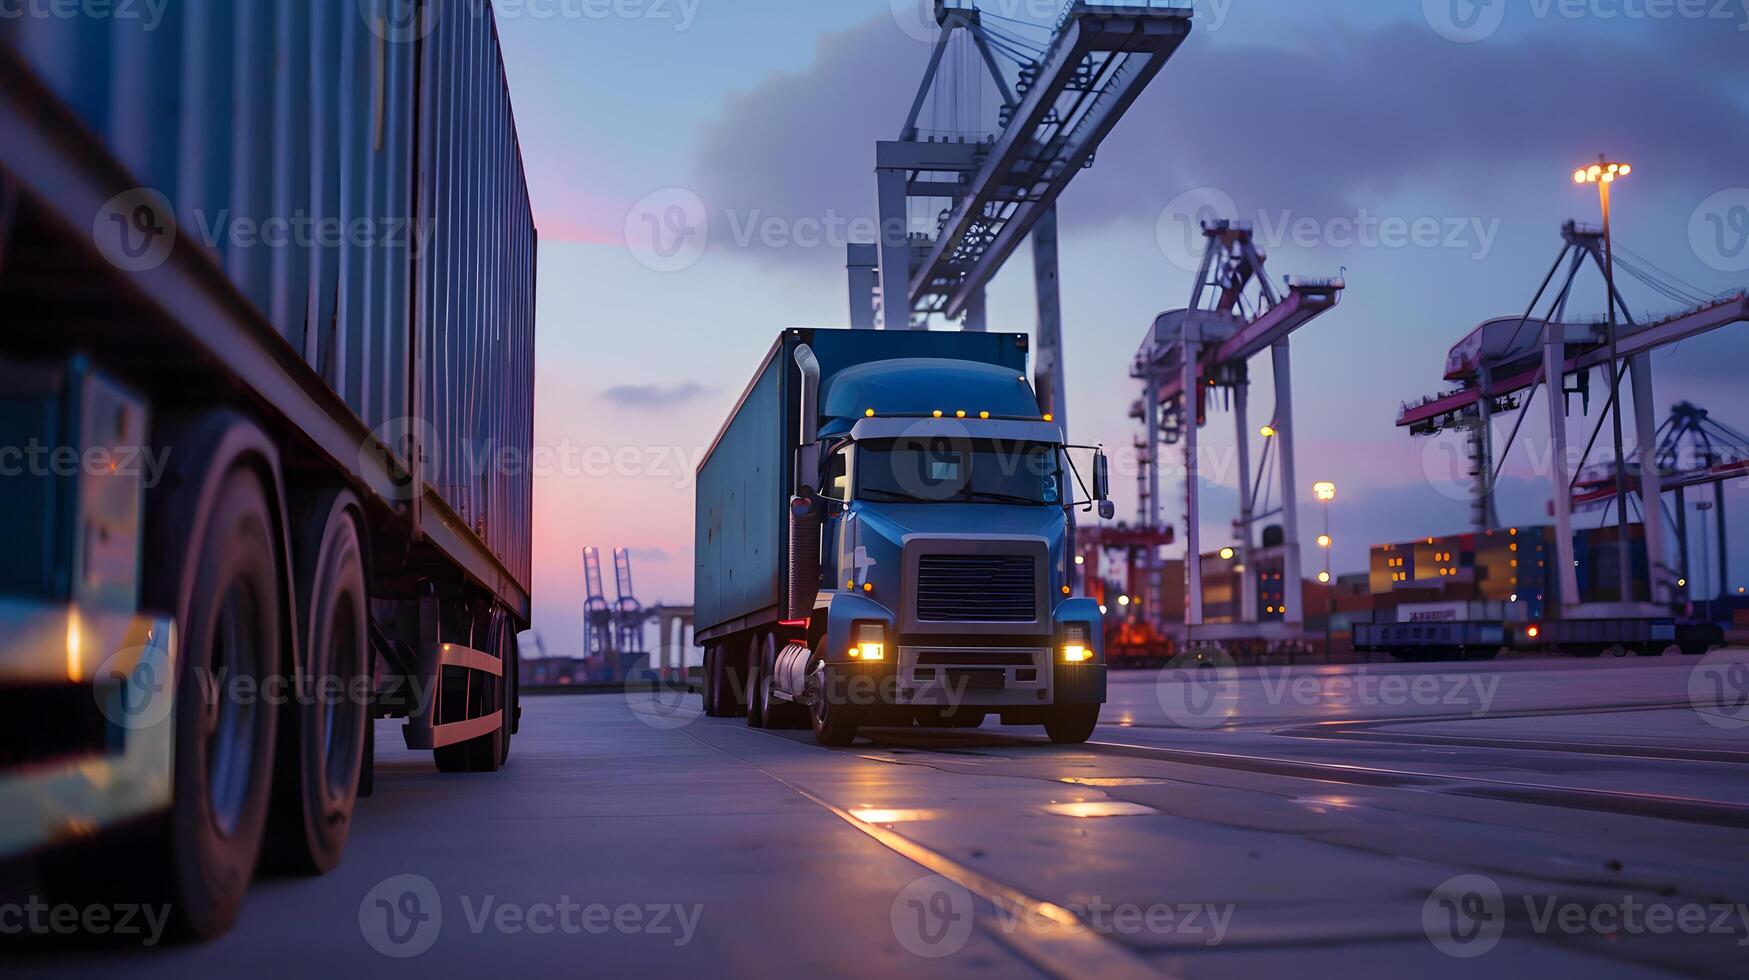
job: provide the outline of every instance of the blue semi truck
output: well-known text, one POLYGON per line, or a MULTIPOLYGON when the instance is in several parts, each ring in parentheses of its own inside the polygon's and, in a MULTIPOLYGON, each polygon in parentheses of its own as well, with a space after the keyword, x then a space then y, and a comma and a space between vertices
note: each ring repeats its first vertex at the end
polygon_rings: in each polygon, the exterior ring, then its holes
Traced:
POLYGON ((811 727, 821 745, 848 745, 862 727, 908 725, 975 727, 994 714, 1003 724, 1043 725, 1053 742, 1084 742, 1092 733, 1107 690, 1101 615, 1095 600, 1074 596, 1074 501, 1110 517, 1108 463, 1100 450, 1066 445, 1061 426, 1042 410, 1026 378, 1027 338, 1023 334, 790 329, 778 337, 698 469, 696 520, 696 638, 704 647, 704 711, 713 718, 744 715, 755 728, 811 727), (1085 482, 1070 450, 1085 452, 1085 482))

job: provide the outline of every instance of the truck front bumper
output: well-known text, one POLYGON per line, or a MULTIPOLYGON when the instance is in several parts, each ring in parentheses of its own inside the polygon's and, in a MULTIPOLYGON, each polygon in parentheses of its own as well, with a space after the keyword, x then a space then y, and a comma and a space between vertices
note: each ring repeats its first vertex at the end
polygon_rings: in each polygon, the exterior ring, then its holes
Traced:
POLYGON ((1106 666, 1102 663, 1069 664, 1060 662, 1053 647, 1037 645, 959 647, 935 644, 923 645, 901 644, 896 660, 871 663, 838 662, 828 665, 826 696, 834 705, 906 708, 951 708, 996 709, 1042 707, 1063 704, 1098 704, 1106 700, 1106 666))

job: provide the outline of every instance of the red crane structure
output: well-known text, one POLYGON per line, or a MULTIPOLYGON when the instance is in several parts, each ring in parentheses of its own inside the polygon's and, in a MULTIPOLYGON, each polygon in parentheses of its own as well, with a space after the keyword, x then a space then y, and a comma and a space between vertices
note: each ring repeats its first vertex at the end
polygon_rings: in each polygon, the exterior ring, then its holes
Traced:
MULTIPOLYGON (((1336 305, 1345 285, 1341 279, 1287 279, 1285 296, 1270 281, 1250 224, 1219 219, 1200 223, 1207 242, 1188 307, 1161 314, 1150 328, 1134 360, 1131 375, 1143 382, 1145 392, 1130 414, 1144 423, 1146 436, 1141 460, 1143 486, 1141 524, 1145 528, 1162 528, 1158 456, 1161 445, 1182 445, 1185 464, 1186 609, 1182 631, 1184 640, 1300 640, 1305 618, 1297 584, 1301 579, 1289 335, 1336 305), (1206 422, 1209 399, 1218 393, 1228 396, 1236 423, 1240 516, 1235 522, 1236 560, 1243 566, 1241 612, 1236 623, 1204 624, 1200 539, 1198 428, 1206 422), (1275 405, 1254 484, 1251 474, 1248 361, 1267 349, 1272 354, 1275 405), (1284 600, 1278 621, 1260 622, 1257 599, 1260 568, 1266 562, 1280 566, 1284 600), (1279 455, 1281 505, 1269 510, 1264 482, 1274 452, 1279 455), (1283 531, 1279 542, 1259 541, 1255 526, 1279 515, 1283 531)), ((1160 596, 1149 594, 1145 607, 1160 616, 1160 596)))

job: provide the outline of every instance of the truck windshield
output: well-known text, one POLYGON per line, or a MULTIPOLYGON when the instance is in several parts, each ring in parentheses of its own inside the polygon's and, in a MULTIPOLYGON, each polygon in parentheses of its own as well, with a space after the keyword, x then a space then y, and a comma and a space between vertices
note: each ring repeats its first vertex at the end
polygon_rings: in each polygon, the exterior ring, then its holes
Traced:
POLYGON ((966 439, 935 436, 872 441, 859 444, 855 467, 858 499, 883 502, 961 502, 1032 505, 1056 505, 1061 499, 1061 470, 1057 446, 1040 443, 966 439))

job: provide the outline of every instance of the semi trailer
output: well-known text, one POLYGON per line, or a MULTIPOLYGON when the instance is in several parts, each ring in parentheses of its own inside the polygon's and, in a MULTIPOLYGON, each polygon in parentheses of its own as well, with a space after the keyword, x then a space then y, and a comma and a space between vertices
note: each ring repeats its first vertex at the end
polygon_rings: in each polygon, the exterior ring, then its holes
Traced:
POLYGON ((1107 690, 1101 614, 1095 600, 1075 595, 1074 534, 1077 508, 1111 516, 1107 457, 1092 447, 1071 447, 1027 383, 1027 337, 1008 333, 791 329, 779 335, 700 464, 696 488, 695 637, 704 648, 703 711, 714 718, 744 715, 755 728, 810 728, 823 746, 849 745, 864 726, 978 726, 994 715, 1005 725, 1043 725, 1053 742, 1081 742, 1091 735, 1107 690), (1071 449, 1085 453, 1086 482, 1071 449))
POLYGON ((430 751, 440 771, 494 771, 506 760, 518 717, 516 634, 528 624, 532 502, 527 450, 532 442, 535 232, 491 5, 444 0, 169 2, 145 19, 110 13, 0 18, 0 498, 10 557, 0 568, 0 881, 31 881, 34 893, 120 893, 167 905, 182 933, 208 937, 227 929, 258 866, 320 874, 340 861, 357 798, 370 793, 374 720, 401 717, 407 746, 430 751))

